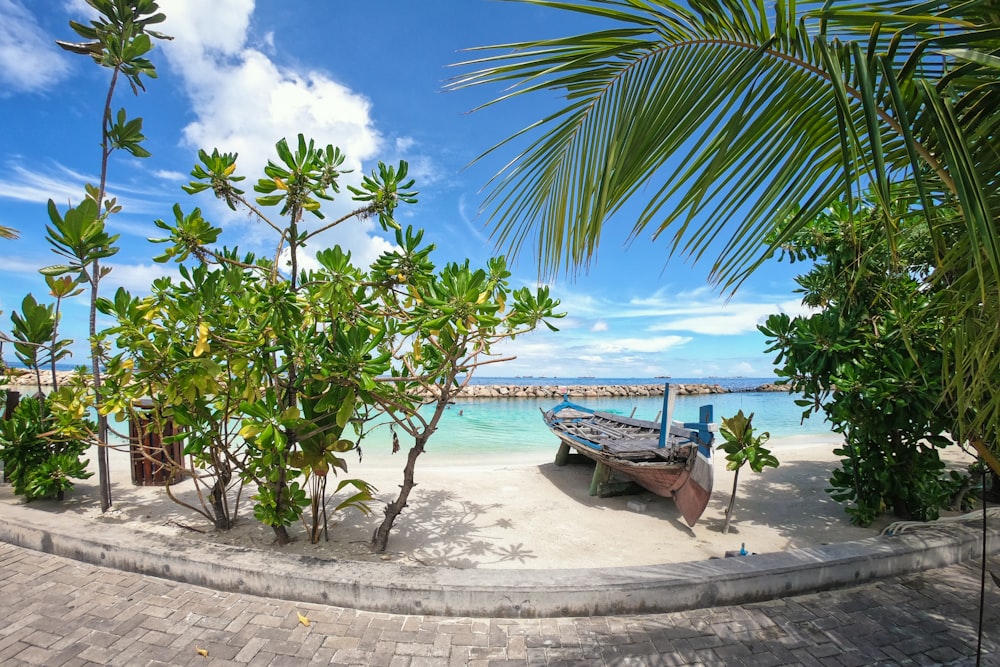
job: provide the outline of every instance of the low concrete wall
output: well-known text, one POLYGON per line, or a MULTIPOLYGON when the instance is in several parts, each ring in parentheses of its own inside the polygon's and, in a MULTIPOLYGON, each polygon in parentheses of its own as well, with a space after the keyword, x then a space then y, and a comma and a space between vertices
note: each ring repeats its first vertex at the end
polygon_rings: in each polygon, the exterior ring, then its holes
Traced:
MULTIPOLYGON (((168 544, 162 537, 110 525, 84 532, 80 518, 10 505, 0 517, 0 540, 40 551, 99 565, 233 592, 392 613, 466 616, 498 618, 609 615, 670 612, 715 606, 741 604, 854 585, 878 578, 940 567, 979 557, 983 549, 983 532, 975 527, 952 524, 929 527, 894 537, 882 537, 778 553, 653 566, 604 569, 545 570, 488 570, 401 566, 396 564, 325 560, 176 539, 168 544)), ((1000 531, 991 528, 986 535, 987 552, 1000 551, 1000 531)))

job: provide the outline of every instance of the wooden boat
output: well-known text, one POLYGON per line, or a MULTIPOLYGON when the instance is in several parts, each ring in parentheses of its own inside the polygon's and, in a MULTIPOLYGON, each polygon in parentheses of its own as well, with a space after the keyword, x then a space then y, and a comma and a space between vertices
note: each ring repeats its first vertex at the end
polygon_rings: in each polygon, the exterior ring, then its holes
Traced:
POLYGON ((594 479, 600 473, 602 465, 657 495, 673 499, 686 522, 693 527, 707 506, 713 489, 713 444, 716 425, 712 423, 712 405, 701 406, 699 413, 699 422, 684 423, 672 421, 675 390, 667 385, 661 421, 648 421, 594 410, 569 402, 565 397, 562 403, 543 413, 546 425, 561 441, 561 454, 556 463, 565 462, 570 448, 599 464, 594 479))

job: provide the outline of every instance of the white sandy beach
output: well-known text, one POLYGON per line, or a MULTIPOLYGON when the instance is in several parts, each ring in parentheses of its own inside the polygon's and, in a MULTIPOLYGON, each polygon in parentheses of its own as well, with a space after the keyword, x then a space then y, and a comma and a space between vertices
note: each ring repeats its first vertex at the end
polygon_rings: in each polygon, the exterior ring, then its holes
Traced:
MULTIPOLYGON (((199 539, 326 558, 389 561, 417 566, 438 565, 465 568, 594 568, 690 561, 721 557, 744 546, 750 552, 765 553, 874 536, 889 520, 867 529, 851 526, 842 507, 823 491, 835 462, 833 436, 825 439, 775 439, 770 442, 782 465, 759 474, 743 469, 730 534, 721 533, 732 483, 732 473, 726 470, 723 456, 715 455, 715 491, 706 513, 693 529, 682 521, 672 501, 648 493, 610 498, 590 497, 588 491, 592 468, 587 465, 554 466, 555 445, 550 456, 522 455, 463 460, 429 451, 417 461, 415 489, 409 506, 396 522, 386 555, 371 554, 367 542, 382 516, 380 503, 369 517, 350 509, 331 518, 328 542, 311 545, 301 524, 290 528, 296 541, 282 548, 273 544, 273 532, 254 521, 246 491, 238 527, 217 533, 205 519, 168 500, 162 487, 132 485, 127 452, 111 451, 114 508, 103 516, 99 510, 96 475, 85 481, 61 503, 47 501, 31 503, 41 511, 60 511, 78 514, 84 524, 115 523, 162 535, 164 540, 199 539)), ((401 482, 405 450, 396 455, 366 450, 363 463, 352 463, 350 477, 359 477, 377 486, 381 499, 393 498, 401 482)), ((192 496, 191 480, 175 485, 174 492, 183 497, 192 496)), ((8 485, 1 485, 0 503, 18 502, 8 485)), ((968 465, 957 450, 949 457, 955 465, 968 465)))

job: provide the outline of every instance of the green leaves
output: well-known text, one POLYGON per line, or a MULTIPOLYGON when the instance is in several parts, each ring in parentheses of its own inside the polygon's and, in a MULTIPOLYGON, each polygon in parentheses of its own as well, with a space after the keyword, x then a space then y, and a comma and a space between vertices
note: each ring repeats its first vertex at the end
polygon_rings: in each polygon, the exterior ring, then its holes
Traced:
POLYGON ((400 228, 394 219, 393 214, 399 203, 416 204, 417 192, 412 190, 415 180, 405 180, 408 173, 408 164, 402 160, 397 167, 390 167, 379 161, 377 170, 364 177, 360 188, 349 186, 349 190, 354 194, 354 201, 367 203, 367 213, 376 215, 383 230, 400 228))
POLYGON ((126 78, 135 93, 140 89, 145 90, 141 77, 157 78, 155 67, 145 56, 152 48, 151 38, 173 39, 148 27, 165 21, 165 15, 158 12, 158 5, 150 0, 87 0, 100 14, 87 25, 70 20, 70 27, 79 35, 89 41, 80 43, 57 41, 58 45, 67 51, 89 56, 101 66, 120 71, 126 78))
MULTIPOLYGON (((234 208, 244 206, 277 232, 279 251, 271 260, 213 247, 222 232, 203 218, 199 208, 187 214, 175 204, 171 221, 154 222, 168 236, 150 240, 167 246, 156 261, 177 261, 180 279, 159 278, 148 297, 134 297, 123 290, 97 303, 100 311, 118 320, 107 332, 121 352, 107 361, 108 384, 116 389, 107 410, 129 410, 125 397, 153 396, 166 416, 185 429, 186 454, 221 482, 230 467, 241 480, 256 485, 254 514, 280 535, 312 505, 313 524, 309 539, 317 539, 319 509, 325 506, 325 481, 330 472, 347 471, 346 453, 357 449, 376 419, 389 420, 426 442, 441 414, 426 418, 419 409, 441 391, 452 392, 460 376, 491 360, 490 345, 533 329, 543 318, 560 317, 547 289, 510 291, 506 261, 494 257, 484 269, 471 268, 468 261, 436 268, 421 230, 398 228, 390 217, 398 204, 416 202, 405 163, 394 169, 383 164, 353 192, 365 206, 326 227, 307 232, 298 225, 305 210, 322 217, 320 205, 338 191, 344 156, 330 145, 321 150, 300 134, 294 150, 284 139, 276 144, 277 155, 255 187, 258 205, 280 207, 280 226, 244 199, 236 172, 236 154, 201 151, 186 191, 193 194, 211 190, 234 208), (352 264, 350 254, 337 246, 316 252, 317 267, 306 271, 278 271, 287 256, 293 264, 307 240, 341 221, 378 214, 385 228, 395 226, 395 245, 366 271, 352 264), (311 499, 295 478, 304 474, 311 499)), ((352 487, 351 495, 336 506, 369 511, 373 488, 353 478, 338 485, 338 491, 352 487)), ((435 410, 447 406, 448 393, 435 410)))
POLYGON ((123 108, 118 111, 115 122, 107 128, 107 135, 110 146, 114 149, 122 149, 139 158, 150 157, 150 153, 139 144, 147 138, 142 133, 142 118, 127 120, 125 108, 123 108))
POLYGON ((27 501, 44 498, 62 499, 65 493, 73 488, 72 479, 87 479, 93 474, 86 470, 89 461, 80 458, 90 445, 87 441, 92 425, 86 417, 88 405, 80 396, 84 390, 82 385, 63 387, 44 397, 38 396, 22 398, 9 419, 0 420, 0 457, 5 463, 5 473, 10 480, 15 494, 24 496, 27 501))
POLYGON ((189 194, 195 194, 211 188, 216 197, 226 202, 230 209, 237 210, 237 206, 241 203, 244 191, 232 185, 246 178, 235 174, 237 153, 221 153, 215 148, 210 156, 205 150, 199 150, 198 154, 201 164, 196 164, 192 170, 191 174, 196 180, 181 188, 189 194))
POLYGON ((338 178, 344 171, 339 168, 346 157, 330 144, 323 149, 316 149, 313 140, 306 141, 305 136, 299 133, 297 147, 294 153, 289 149, 286 139, 277 141, 276 148, 280 163, 269 161, 264 171, 268 178, 260 179, 254 187, 255 191, 262 194, 255 200, 262 206, 282 206, 280 214, 290 216, 293 221, 297 222, 305 210, 323 220, 320 200, 333 201, 332 193, 339 192, 338 178))
POLYGON ((22 301, 20 312, 16 311, 11 312, 12 329, 15 353, 19 360, 28 368, 35 369, 46 362, 51 351, 49 345, 56 329, 57 323, 54 305, 38 303, 32 295, 28 293, 22 301))
POLYGON ((50 199, 48 203, 48 214, 52 224, 46 226, 47 234, 46 238, 53 247, 53 252, 71 261, 66 265, 56 265, 42 270, 45 275, 58 275, 71 272, 83 272, 87 266, 98 260, 115 255, 120 250, 113 245, 119 236, 106 234, 104 219, 99 214, 98 204, 92 198, 86 198, 77 207, 71 207, 66 210, 65 216, 61 215, 54 201, 50 199))
POLYGON ((754 472, 761 473, 765 467, 779 467, 779 462, 764 445, 769 439, 770 435, 767 431, 755 436, 752 425, 753 413, 748 416, 744 415, 743 411, 739 410, 737 414, 729 418, 722 418, 720 432, 724 440, 717 448, 726 451, 727 470, 737 470, 747 463, 754 472))
POLYGON ((831 476, 831 496, 848 504, 846 511, 856 523, 867 525, 887 509, 906 519, 930 519, 948 502, 955 483, 944 475, 935 447, 945 444, 939 434, 954 431, 957 408, 943 388, 944 326, 934 305, 939 287, 918 277, 927 274, 934 255, 920 231, 923 212, 914 209, 906 188, 890 187, 890 202, 876 206, 869 198, 835 207, 791 239, 789 252, 816 260, 809 272, 797 279, 806 303, 821 310, 812 315, 791 318, 783 314, 771 316, 760 330, 768 337, 769 352, 776 352, 777 373, 791 389, 804 395, 796 402, 806 409, 803 418, 821 409, 834 430, 844 434, 845 446, 837 451, 842 467, 831 476), (898 219, 894 249, 884 239, 881 213, 887 207, 898 219))
POLYGON ((201 210, 196 208, 185 216, 179 204, 175 204, 173 208, 174 218, 173 225, 159 219, 153 222, 159 228, 169 232, 170 236, 163 238, 151 238, 149 242, 158 243, 170 243, 164 253, 154 257, 154 261, 164 263, 172 260, 179 263, 189 258, 192 254, 196 257, 204 260, 209 254, 208 246, 215 243, 222 232, 221 228, 214 227, 202 217, 201 210))

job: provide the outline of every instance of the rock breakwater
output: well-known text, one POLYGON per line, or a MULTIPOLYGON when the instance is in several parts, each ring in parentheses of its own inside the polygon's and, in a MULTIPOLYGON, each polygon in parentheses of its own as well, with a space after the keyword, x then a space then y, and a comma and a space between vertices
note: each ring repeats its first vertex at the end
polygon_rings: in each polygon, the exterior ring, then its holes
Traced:
MULTIPOLYGON (((560 399, 564 394, 572 398, 619 397, 637 397, 662 396, 664 392, 664 384, 636 384, 632 385, 541 385, 470 385, 465 387, 457 398, 549 398, 560 399)), ((737 390, 729 389, 718 384, 676 384, 678 395, 698 395, 719 394, 736 392, 787 391, 784 387, 769 383, 763 385, 737 390)))

